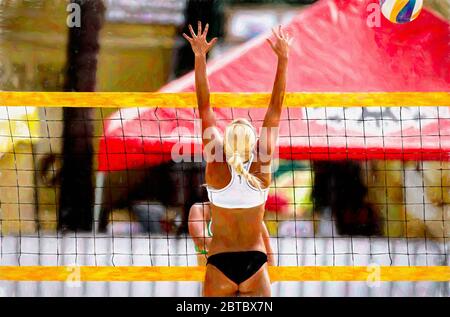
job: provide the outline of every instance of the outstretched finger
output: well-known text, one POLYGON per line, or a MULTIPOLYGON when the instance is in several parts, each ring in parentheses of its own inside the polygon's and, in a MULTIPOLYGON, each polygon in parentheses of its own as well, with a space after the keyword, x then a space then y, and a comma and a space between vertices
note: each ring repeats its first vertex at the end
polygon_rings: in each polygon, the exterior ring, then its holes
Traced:
POLYGON ((283 32, 282 27, 283 26, 279 25, 278 30, 280 38, 284 39, 285 37, 284 33, 283 32))
POLYGON ((265 40, 268 42, 272 49, 276 49, 274 47, 274 45, 270 39, 269 38, 265 40))
POLYGON ((216 37, 214 38, 208 43, 208 47, 211 48, 215 45, 218 40, 218 38, 216 37))
POLYGON ((187 34, 183 33, 182 35, 187 41, 191 42, 192 41, 192 37, 191 39, 187 34))
POLYGON ((198 31, 197 32, 198 36, 201 36, 202 34, 202 26, 201 21, 198 21, 198 31))
POLYGON ((277 39, 281 39, 281 38, 277 32, 276 32, 275 28, 272 28, 272 31, 274 35, 277 39))
POLYGON ((189 30, 191 34, 192 38, 196 38, 196 35, 193 29, 191 24, 189 24, 189 30))
POLYGON ((202 36, 205 38, 206 38, 209 28, 209 24, 207 23, 203 32, 202 36))

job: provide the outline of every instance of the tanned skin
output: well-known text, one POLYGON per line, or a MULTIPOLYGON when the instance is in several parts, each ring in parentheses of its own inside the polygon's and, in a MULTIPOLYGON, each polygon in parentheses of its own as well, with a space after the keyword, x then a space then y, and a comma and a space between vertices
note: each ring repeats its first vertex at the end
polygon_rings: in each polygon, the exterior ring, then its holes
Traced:
MULTIPOLYGON (((271 254, 267 229, 263 223, 265 205, 249 208, 233 209, 223 208, 210 204, 213 236, 209 242, 208 256, 225 252, 258 251, 271 254)), ((259 137, 258 152, 255 148, 255 158, 250 168, 250 172, 260 180, 263 188, 269 187, 271 180, 270 163, 275 149, 286 86, 286 78, 289 50, 292 39, 280 27, 276 30, 272 29, 275 42, 267 38, 268 43, 278 58, 276 75, 271 98, 264 120, 262 132, 259 137), (259 153, 265 153, 264 157, 259 153)), ((210 92, 206 69, 206 55, 217 41, 217 37, 207 42, 208 23, 203 30, 199 21, 196 34, 190 25, 190 36, 183 34, 186 40, 190 43, 195 56, 195 82, 198 107, 200 118, 202 122, 203 142, 205 147, 213 145, 217 148, 223 148, 223 137, 216 127, 216 118, 210 103, 210 92)), ((207 265, 204 287, 204 296, 270 296, 271 291, 267 262, 250 278, 238 285, 229 279, 218 269, 212 264, 207 265)), ((207 185, 216 189, 221 189, 228 185, 231 180, 231 176, 228 165, 224 157, 220 159, 213 158, 210 153, 206 153, 207 157, 206 178, 207 185)), ((202 244, 206 241, 197 241, 202 244)))

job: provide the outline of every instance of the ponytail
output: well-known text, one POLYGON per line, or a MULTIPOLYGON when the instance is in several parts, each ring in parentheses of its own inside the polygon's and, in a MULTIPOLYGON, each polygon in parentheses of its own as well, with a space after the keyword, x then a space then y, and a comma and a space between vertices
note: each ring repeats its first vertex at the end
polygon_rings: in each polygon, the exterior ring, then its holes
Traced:
POLYGON ((230 166, 235 170, 237 174, 243 176, 247 181, 251 185, 256 188, 260 190, 261 190, 261 182, 258 178, 247 171, 244 167, 244 162, 240 154, 236 151, 235 151, 227 161, 230 166))

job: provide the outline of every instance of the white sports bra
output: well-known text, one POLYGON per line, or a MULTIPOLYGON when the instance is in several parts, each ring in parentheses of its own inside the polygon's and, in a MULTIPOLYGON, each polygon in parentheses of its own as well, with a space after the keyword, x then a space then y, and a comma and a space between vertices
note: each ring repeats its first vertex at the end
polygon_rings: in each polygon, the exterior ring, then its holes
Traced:
MULTIPOLYGON (((242 176, 237 174, 233 168, 228 165, 231 173, 231 180, 229 184, 222 189, 215 189, 209 186, 206 187, 207 189, 209 201, 214 205, 219 207, 232 209, 241 208, 250 208, 262 205, 266 202, 268 196, 269 188, 260 190, 250 185, 246 179, 242 176)), ((252 155, 249 161, 243 167, 248 171, 252 163, 254 155, 252 155)))

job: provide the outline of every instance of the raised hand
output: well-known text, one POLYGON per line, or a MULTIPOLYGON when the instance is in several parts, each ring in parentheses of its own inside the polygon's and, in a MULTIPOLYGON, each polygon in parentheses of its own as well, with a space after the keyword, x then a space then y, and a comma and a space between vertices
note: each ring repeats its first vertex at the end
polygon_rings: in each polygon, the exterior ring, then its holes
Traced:
POLYGON ((198 26, 197 35, 190 24, 189 27, 190 33, 192 37, 190 37, 183 32, 183 37, 190 43, 193 51, 196 56, 206 56, 207 52, 214 46, 218 39, 214 38, 208 43, 206 39, 209 27, 207 23, 202 33, 202 25, 200 21, 198 21, 198 26))
POLYGON ((288 57, 289 52, 289 48, 292 43, 293 39, 293 37, 288 36, 282 29, 282 28, 281 24, 278 28, 278 33, 273 27, 272 31, 275 37, 276 41, 274 44, 270 39, 267 39, 267 41, 270 45, 273 50, 279 58, 283 58, 287 59, 288 57))

